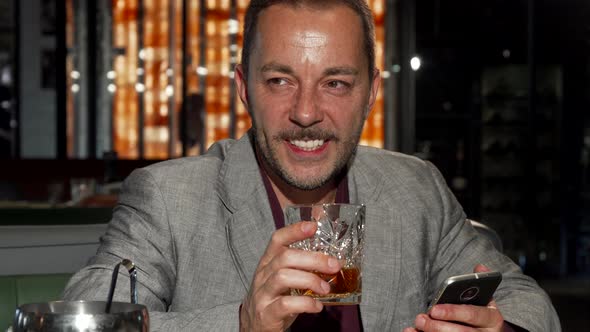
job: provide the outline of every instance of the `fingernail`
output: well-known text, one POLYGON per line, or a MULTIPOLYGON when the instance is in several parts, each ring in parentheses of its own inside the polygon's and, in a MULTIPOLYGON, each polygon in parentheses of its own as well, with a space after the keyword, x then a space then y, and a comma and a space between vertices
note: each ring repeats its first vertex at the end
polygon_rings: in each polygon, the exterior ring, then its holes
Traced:
POLYGON ((306 222, 304 222, 301 227, 302 231, 305 233, 310 233, 308 232, 312 231, 313 226, 312 223, 306 222))
POLYGON ((328 266, 331 268, 335 268, 339 266, 339 263, 337 259, 333 258, 329 258, 328 261, 328 266))
POLYGON ((419 329, 422 329, 424 327, 425 323, 425 319, 422 315, 418 315, 416 318, 415 323, 415 327, 419 329))
POLYGON ((329 293, 330 291, 330 287, 329 283, 325 282, 327 281, 322 281, 321 284, 321 288, 326 292, 324 293, 329 293))

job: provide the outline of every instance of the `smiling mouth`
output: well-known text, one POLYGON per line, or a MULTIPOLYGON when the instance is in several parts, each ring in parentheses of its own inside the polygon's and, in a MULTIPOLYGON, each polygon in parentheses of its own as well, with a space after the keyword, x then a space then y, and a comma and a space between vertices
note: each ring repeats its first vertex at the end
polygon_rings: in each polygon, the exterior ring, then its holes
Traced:
POLYGON ((324 140, 289 140, 289 143, 300 149, 304 151, 312 151, 317 150, 323 146, 325 142, 324 140))

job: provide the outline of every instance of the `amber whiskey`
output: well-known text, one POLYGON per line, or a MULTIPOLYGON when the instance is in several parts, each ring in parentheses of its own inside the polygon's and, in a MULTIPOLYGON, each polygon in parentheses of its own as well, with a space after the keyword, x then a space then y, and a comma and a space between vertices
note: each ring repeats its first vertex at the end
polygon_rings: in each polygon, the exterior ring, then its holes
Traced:
POLYGON ((347 268, 344 268, 335 274, 315 273, 330 284, 330 292, 325 295, 318 294, 310 290, 292 290, 292 295, 300 295, 311 296, 322 301, 323 302, 337 304, 352 304, 360 302, 361 284, 361 276, 359 268, 355 267, 351 267, 347 268))

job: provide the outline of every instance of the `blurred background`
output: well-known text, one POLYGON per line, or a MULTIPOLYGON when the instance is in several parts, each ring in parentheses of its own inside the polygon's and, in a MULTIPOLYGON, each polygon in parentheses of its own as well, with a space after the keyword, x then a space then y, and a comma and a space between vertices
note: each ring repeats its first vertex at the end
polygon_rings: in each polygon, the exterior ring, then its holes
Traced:
MULTIPOLYGON (((0 275, 74 272, 82 258, 73 258, 74 265, 60 267, 53 263, 77 244, 90 253, 95 249, 95 238, 72 244, 69 229, 84 230, 107 223, 122 180, 135 168, 166 159, 203 153, 216 140, 242 137, 251 123, 234 90, 233 67, 240 59, 243 17, 249 0, 0 0, 0 261, 5 267, 0 275), (57 248, 67 241, 69 248, 42 259, 39 249, 57 248), (39 260, 38 268, 16 264, 22 257, 39 260), (15 235, 18 240, 2 241, 2 233, 15 235), (31 239, 34 232, 42 234, 38 240, 31 239)), ((377 65, 381 69, 382 89, 362 135, 362 144, 404 152, 432 161, 441 171, 469 217, 492 227, 501 237, 505 253, 540 282, 554 300, 566 331, 586 329, 590 321, 590 142, 590 2, 586 0, 370 0, 377 28, 377 65)))

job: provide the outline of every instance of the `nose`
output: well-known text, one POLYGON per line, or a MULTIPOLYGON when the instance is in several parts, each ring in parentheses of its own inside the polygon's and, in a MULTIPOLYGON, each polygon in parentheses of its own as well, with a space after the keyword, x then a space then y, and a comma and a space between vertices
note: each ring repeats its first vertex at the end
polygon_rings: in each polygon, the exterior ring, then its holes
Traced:
POLYGON ((323 111, 319 105, 317 96, 315 96, 313 89, 301 89, 295 98, 297 98, 290 111, 289 117, 291 121, 304 128, 309 127, 323 120, 323 111))

